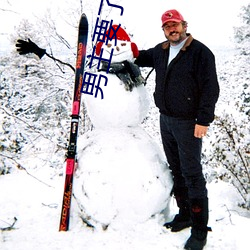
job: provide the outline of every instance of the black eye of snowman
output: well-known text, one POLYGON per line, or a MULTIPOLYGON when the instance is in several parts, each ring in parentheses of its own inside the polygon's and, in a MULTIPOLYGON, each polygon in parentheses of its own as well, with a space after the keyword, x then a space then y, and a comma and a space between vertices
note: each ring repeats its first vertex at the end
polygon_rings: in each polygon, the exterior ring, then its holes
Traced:
POLYGON ((121 43, 121 46, 126 46, 126 43, 121 43))

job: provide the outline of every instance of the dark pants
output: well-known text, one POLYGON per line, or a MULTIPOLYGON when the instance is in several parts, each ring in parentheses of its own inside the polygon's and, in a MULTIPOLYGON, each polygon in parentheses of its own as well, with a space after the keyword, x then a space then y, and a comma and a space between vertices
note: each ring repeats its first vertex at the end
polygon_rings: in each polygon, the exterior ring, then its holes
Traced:
POLYGON ((186 191, 183 190, 187 190, 187 194, 189 199, 203 199, 207 197, 206 181, 205 180, 202 172, 201 157, 202 139, 194 137, 195 120, 184 120, 179 118, 175 118, 160 114, 160 123, 161 135, 164 149, 170 168, 172 172, 174 183, 174 195, 179 192, 182 197, 186 191))

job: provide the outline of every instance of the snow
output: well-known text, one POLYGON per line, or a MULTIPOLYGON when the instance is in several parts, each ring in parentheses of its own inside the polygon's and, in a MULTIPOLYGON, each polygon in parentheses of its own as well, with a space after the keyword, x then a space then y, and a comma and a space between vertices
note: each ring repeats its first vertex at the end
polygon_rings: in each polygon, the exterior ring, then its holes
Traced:
POLYGON ((121 128, 127 126, 136 126, 142 122, 148 112, 149 108, 149 95, 144 86, 139 86, 132 91, 125 91, 125 85, 115 76, 110 74, 108 77, 108 81, 107 86, 102 86, 104 97, 103 99, 99 98, 94 98, 90 95, 85 95, 84 97, 89 116, 93 124, 98 128, 119 127, 121 128))
POLYGON ((172 186, 172 179, 168 168, 166 168, 166 163, 161 151, 156 147, 158 146, 146 132, 139 127, 95 130, 88 133, 84 137, 80 137, 80 141, 84 142, 84 145, 80 145, 78 168, 76 172, 75 185, 75 194, 88 216, 102 224, 111 226, 115 228, 122 228, 129 227, 134 224, 145 222, 151 217, 158 214, 167 207, 172 186))
MULTIPOLYGON (((150 250, 181 249, 189 235, 189 228, 177 233, 172 233, 163 227, 160 218, 152 218, 145 222, 137 224, 130 228, 121 229, 108 228, 108 231, 98 227, 95 229, 85 227, 78 216, 79 210, 74 197, 72 203, 73 208, 70 229, 68 232, 58 232, 61 205, 63 178, 61 177, 50 180, 46 180, 50 187, 38 181, 31 176, 22 171, 10 175, 0 176, 0 188, 1 192, 0 199, 0 228, 8 227, 16 216, 17 220, 13 230, 9 231, 1 231, 0 237, 1 245, 1 249, 6 250, 14 249, 19 250, 47 249, 56 250, 72 249, 76 250, 81 249, 96 250, 103 249, 112 250, 121 249, 150 250)), ((241 199, 235 189, 229 184, 223 182, 213 183, 208 184, 210 207, 210 217, 209 224, 214 232, 210 232, 208 236, 208 243, 204 249, 233 250, 245 250, 249 242, 249 235, 250 219, 245 217, 245 212, 236 205, 241 199)), ((173 216, 176 209, 174 201, 172 199, 170 203, 171 212, 170 217, 173 216)))

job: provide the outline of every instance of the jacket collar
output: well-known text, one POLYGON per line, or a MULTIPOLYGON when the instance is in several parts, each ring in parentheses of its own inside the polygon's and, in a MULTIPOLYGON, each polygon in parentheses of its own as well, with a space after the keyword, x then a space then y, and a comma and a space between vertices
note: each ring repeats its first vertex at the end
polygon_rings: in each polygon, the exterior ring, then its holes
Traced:
MULTIPOLYGON (((191 34, 187 33, 188 38, 185 43, 181 49, 182 51, 186 51, 186 49, 189 45, 190 47, 190 45, 193 40, 193 38, 191 34)), ((165 41, 167 42, 163 42, 162 47, 164 49, 168 49, 170 45, 169 41, 165 41)))

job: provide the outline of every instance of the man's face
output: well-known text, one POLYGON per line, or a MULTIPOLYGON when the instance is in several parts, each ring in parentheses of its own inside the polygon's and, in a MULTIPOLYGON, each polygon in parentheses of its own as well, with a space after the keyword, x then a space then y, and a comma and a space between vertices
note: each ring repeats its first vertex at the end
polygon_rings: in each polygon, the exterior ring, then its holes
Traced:
POLYGON ((185 26, 180 22, 181 23, 175 22, 167 22, 163 27, 163 29, 165 36, 169 41, 171 44, 176 45, 180 43, 180 42, 186 38, 186 31, 187 27, 185 26))

